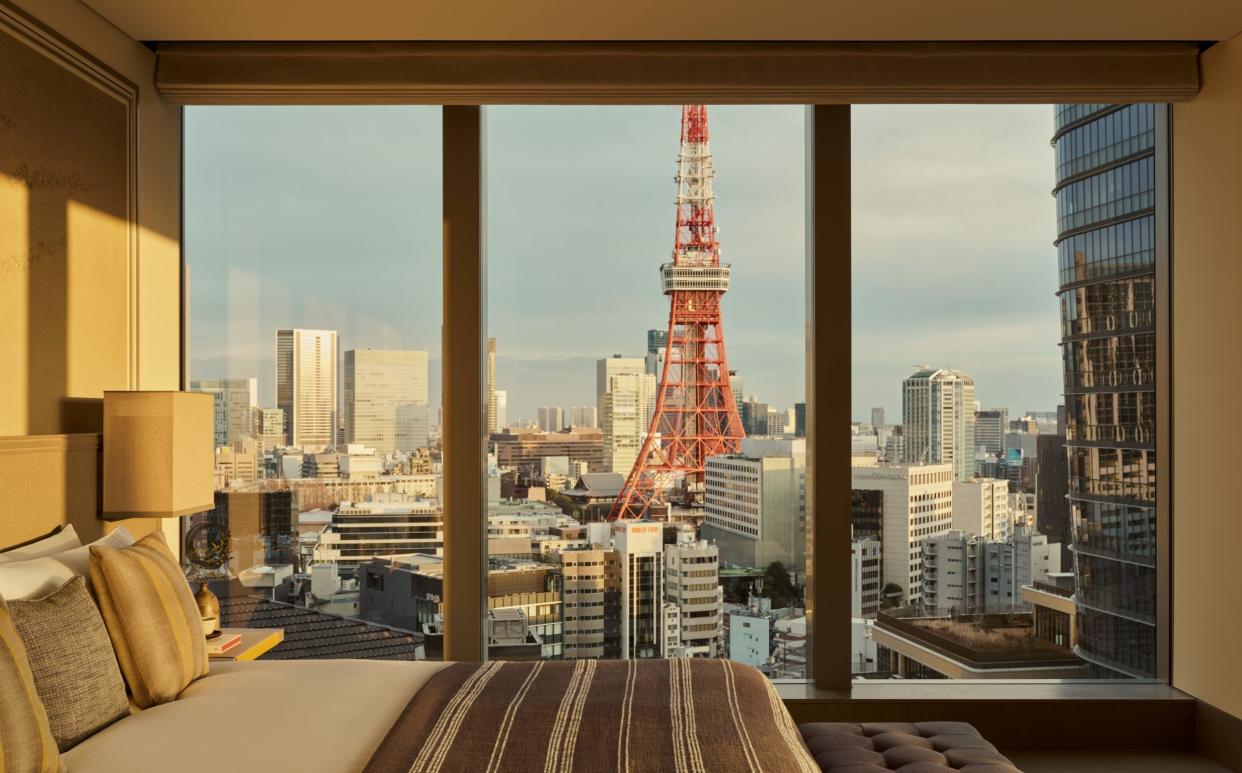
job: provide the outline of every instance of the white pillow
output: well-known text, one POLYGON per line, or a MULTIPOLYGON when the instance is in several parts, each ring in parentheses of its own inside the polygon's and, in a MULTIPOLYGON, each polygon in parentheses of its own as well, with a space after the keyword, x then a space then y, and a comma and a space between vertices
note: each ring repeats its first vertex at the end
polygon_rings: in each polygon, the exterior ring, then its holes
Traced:
POLYGON ((81 546, 82 544, 73 525, 69 524, 57 533, 24 546, 0 553, 0 564, 23 561, 41 557, 51 555, 81 546))
POLYGON ((121 549, 134 544, 135 540, 125 528, 118 526, 114 531, 90 544, 63 551, 49 556, 0 564, 0 597, 10 601, 44 597, 56 591, 75 575, 89 576, 90 546, 100 546, 121 549))

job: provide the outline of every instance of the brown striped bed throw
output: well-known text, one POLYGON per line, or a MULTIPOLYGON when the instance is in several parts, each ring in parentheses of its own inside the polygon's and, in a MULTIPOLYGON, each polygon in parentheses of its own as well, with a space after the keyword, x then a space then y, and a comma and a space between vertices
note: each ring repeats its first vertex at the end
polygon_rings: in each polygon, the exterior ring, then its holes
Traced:
POLYGON ((798 730, 768 680, 755 669, 726 660, 674 659, 666 660, 455 663, 436 673, 409 703, 368 764, 365 773, 464 771, 483 773, 517 773, 574 771, 620 773, 765 771, 815 773, 819 770, 804 746, 798 730))

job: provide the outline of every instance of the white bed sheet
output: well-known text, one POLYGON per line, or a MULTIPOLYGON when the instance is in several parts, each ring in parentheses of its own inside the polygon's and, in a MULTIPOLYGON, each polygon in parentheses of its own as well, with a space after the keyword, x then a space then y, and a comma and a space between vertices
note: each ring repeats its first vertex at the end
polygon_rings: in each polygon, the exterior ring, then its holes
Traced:
POLYGON ((431 662, 345 660, 212 662, 210 674, 189 686, 176 701, 141 711, 117 722, 64 754, 68 773, 220 773, 226 771, 321 773, 351 773, 362 769, 410 698, 445 663, 431 662))

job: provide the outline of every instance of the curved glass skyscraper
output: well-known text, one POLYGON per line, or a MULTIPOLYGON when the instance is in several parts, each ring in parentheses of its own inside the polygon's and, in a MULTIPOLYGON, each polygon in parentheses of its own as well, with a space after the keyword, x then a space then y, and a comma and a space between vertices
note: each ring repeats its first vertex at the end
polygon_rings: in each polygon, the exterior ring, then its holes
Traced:
POLYGON ((1078 622, 1078 654, 1088 662, 1092 677, 1156 677, 1156 461, 1155 440, 1156 308, 1157 168, 1165 159, 1165 132, 1157 129, 1166 108, 1153 105, 1057 104, 1054 135, 1060 296, 1069 485, 1078 622))

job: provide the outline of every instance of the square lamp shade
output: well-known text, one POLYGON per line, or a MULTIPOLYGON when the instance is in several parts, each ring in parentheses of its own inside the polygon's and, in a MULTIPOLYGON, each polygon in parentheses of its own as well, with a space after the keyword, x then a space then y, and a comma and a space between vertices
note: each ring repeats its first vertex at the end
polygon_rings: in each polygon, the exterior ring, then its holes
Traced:
POLYGON ((103 518, 108 519, 140 517, 155 518, 177 517, 212 509, 214 505, 214 461, 213 398, 211 394, 173 391, 106 391, 104 396, 103 443, 103 518))

